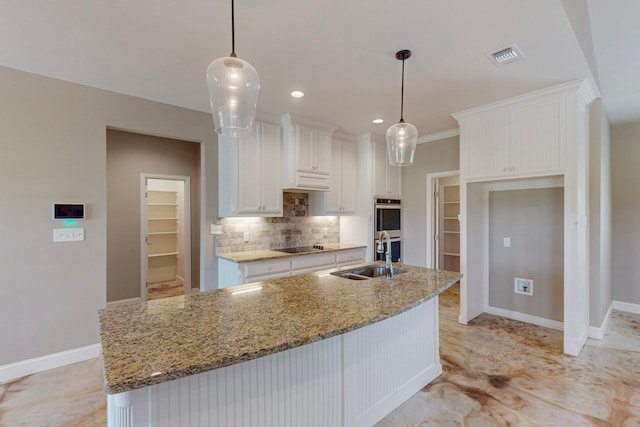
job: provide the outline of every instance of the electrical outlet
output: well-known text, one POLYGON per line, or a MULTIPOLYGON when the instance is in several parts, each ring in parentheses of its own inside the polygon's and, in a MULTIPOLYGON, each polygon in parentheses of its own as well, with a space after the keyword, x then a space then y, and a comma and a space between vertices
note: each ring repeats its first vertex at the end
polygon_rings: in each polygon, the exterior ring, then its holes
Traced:
POLYGON ((223 226, 220 224, 210 224, 210 235, 222 235, 223 233, 223 226))
POLYGON ((249 232, 247 231, 245 231, 243 237, 243 239, 245 243, 249 241, 249 232))
POLYGON ((503 240, 503 246, 506 247, 511 247, 511 241, 510 237, 504 237, 503 240))
POLYGON ((327 237, 328 235, 328 229, 327 227, 323 227, 321 231, 322 231, 322 233, 323 237, 327 237))

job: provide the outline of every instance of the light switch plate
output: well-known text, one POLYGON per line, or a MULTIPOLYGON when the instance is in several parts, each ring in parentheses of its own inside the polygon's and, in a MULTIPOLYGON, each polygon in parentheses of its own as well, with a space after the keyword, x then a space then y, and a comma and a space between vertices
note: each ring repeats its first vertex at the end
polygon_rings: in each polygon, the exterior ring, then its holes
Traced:
POLYGON ((63 242, 80 241, 84 241, 84 228, 59 228, 53 230, 53 242, 63 242))
POLYGON ((511 239, 508 237, 504 237, 503 240, 503 246, 506 247, 511 247, 511 239))

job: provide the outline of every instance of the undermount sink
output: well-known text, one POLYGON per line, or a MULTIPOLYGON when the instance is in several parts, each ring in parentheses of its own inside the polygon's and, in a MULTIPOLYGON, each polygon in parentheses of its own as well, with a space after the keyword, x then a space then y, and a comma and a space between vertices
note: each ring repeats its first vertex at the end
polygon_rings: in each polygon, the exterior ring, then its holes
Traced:
MULTIPOLYGON (((352 280, 365 280, 377 277, 385 276, 386 272, 385 265, 376 264, 376 265, 365 266, 353 269, 339 271, 330 273, 335 276, 352 280)), ((394 275, 399 274, 406 273, 406 270, 395 268, 393 269, 394 275)))

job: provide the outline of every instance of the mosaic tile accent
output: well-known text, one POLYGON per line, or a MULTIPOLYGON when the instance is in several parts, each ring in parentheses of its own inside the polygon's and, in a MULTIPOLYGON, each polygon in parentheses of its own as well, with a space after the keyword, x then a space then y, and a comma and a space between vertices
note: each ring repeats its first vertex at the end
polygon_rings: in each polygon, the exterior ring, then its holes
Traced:
POLYGON ((309 198, 307 193, 300 193, 284 192, 283 197, 283 217, 273 218, 261 218, 257 217, 245 218, 220 218, 219 223, 223 225, 224 233, 216 239, 217 245, 216 254, 305 246, 311 246, 315 244, 322 244, 339 243, 340 227, 339 217, 333 216, 308 216, 309 208, 309 198), (244 232, 249 232, 249 242, 243 242, 244 232))

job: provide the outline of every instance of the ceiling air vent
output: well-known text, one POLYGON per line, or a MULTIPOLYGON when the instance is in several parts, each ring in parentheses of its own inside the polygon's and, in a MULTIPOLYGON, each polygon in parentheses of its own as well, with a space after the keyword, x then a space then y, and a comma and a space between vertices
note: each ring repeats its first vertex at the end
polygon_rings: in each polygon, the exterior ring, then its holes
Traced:
POLYGON ((491 53, 488 53, 487 56, 497 65, 506 64, 504 63, 512 62, 516 60, 525 57, 520 50, 514 43, 508 46, 491 53))

